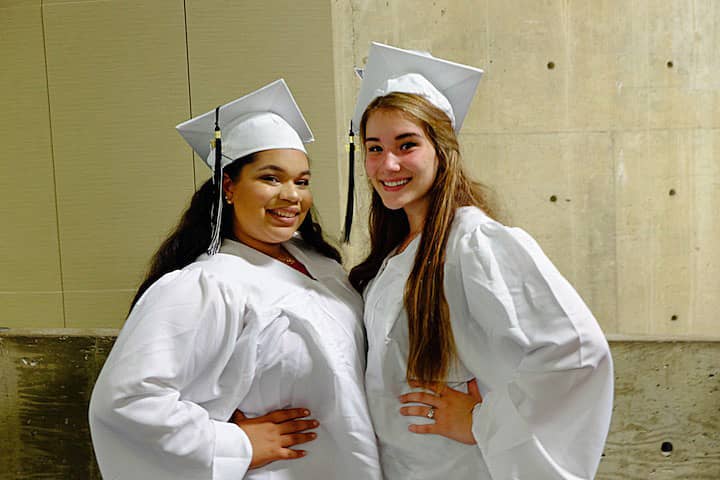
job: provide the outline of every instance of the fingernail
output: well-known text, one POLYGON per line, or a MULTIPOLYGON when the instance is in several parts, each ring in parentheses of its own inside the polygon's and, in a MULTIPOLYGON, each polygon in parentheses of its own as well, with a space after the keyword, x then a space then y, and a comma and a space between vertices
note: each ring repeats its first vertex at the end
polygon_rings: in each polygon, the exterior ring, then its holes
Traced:
POLYGON ((315 421, 312 422, 313 427, 317 427, 319 424, 319 422, 315 421))
POLYGON ((303 410, 303 414, 306 416, 310 415, 310 411, 306 410, 303 410))

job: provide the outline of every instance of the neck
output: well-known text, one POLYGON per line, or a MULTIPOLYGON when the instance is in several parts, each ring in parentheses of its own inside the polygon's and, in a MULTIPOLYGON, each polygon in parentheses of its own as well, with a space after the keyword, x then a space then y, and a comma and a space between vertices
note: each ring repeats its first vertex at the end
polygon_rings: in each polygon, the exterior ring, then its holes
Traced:
POLYGON ((233 240, 234 240, 254 249, 264 254, 274 258, 285 257, 289 255, 281 243, 269 243, 256 241, 243 235, 238 235, 237 231, 233 240))
POLYGON ((408 220, 409 228, 408 238, 411 238, 420 233, 422 230, 425 222, 427 209, 427 205, 424 205, 418 208, 413 208, 405 207, 404 211, 405 211, 408 220))

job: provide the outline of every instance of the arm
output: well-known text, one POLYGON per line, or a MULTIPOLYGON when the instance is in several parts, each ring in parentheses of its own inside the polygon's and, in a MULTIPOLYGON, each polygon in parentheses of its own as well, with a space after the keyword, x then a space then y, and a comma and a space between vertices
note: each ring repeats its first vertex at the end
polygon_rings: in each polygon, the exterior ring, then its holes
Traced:
MULTIPOLYGON (((504 381, 495 382, 486 393, 482 403, 474 407, 472 431, 493 477, 500 479, 591 479, 597 469, 610 422, 613 384, 612 365, 608 345, 595 319, 575 291, 553 266, 534 241, 522 231, 506 228, 498 224, 481 226, 461 240, 462 259, 458 264, 467 305, 473 321, 489 333, 492 356, 502 370, 504 381)), ((489 365, 468 365, 478 377, 489 365)))
POLYGON ((151 461, 174 471, 198 472, 200 476, 213 479, 240 478, 246 473, 253 457, 253 446, 245 431, 234 424, 212 417, 200 404, 229 394, 231 401, 239 401, 249 389, 255 371, 253 341, 242 345, 241 333, 246 326, 244 302, 198 269, 170 273, 150 288, 131 313, 99 377, 93 392, 90 408, 91 422, 101 422, 107 430, 146 451, 151 461), (235 376, 232 388, 218 381, 230 361, 242 363, 243 373, 235 376))

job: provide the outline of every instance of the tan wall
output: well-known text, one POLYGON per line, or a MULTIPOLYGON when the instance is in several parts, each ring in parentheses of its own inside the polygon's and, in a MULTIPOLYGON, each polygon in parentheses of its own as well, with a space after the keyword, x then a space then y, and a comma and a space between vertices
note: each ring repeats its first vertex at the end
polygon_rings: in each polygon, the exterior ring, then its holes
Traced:
MULTIPOLYGON (((371 40, 411 49, 431 51, 436 56, 485 68, 485 74, 460 136, 465 158, 476 177, 496 190, 506 220, 529 231, 587 301, 607 333, 635 335, 718 336, 720 304, 720 58, 720 3, 714 0, 567 1, 443 0, 418 2, 414 0, 355 0, 333 3, 334 34, 339 120, 350 118, 358 85, 350 67, 364 64, 371 40)), ((361 258, 368 233, 357 227, 350 253, 354 260, 361 258)), ((368 195, 361 195, 359 203, 367 208, 368 195)))
MULTIPOLYGON (((176 219, 194 187, 208 175, 173 130, 173 125, 281 76, 289 81, 318 138, 311 150, 315 172, 315 196, 328 231, 338 235, 345 194, 344 134, 358 85, 350 67, 362 65, 371 39, 420 50, 486 68, 485 76, 460 138, 472 172, 497 191, 505 218, 531 232, 586 299, 608 333, 639 335, 715 336, 720 305, 720 143, 720 56, 717 45, 720 5, 713 0, 601 1, 396 1, 228 2, 200 0, 118 1, 0 0, 0 52, 4 66, 0 80, 2 158, 0 169, 0 327, 118 327, 150 254, 176 219)), ((346 264, 351 265, 362 256, 366 236, 361 207, 346 264)))
POLYGON ((310 149, 314 170, 315 196, 328 231, 337 235, 340 219, 333 81, 330 5, 325 1, 295 2, 290 1, 232 2, 201 0, 108 1, 0 0, 0 105, 4 106, 0 120, 0 277, 0 327, 120 327, 130 299, 143 274, 148 259, 184 207, 196 185, 210 176, 175 131, 173 126, 284 75, 318 139, 310 149))

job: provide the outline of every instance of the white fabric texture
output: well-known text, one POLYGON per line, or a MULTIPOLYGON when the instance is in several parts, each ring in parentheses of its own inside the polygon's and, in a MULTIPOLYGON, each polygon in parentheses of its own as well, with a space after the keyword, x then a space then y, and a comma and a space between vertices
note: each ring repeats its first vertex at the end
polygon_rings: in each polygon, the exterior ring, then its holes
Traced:
POLYGON ((148 289, 129 316, 101 372, 92 395, 89 415, 93 442, 101 472, 106 480, 251 479, 310 479, 323 478, 380 479, 377 451, 362 384, 364 364, 364 335, 360 318, 362 304, 338 263, 306 249, 298 238, 283 244, 306 267, 315 280, 241 243, 225 240, 219 254, 209 257, 204 255, 183 270, 167 274, 148 289), (237 407, 250 417, 287 407, 306 407, 320 423, 317 440, 298 446, 309 453, 302 459, 274 462, 259 469, 248 470, 253 450, 243 430, 227 421, 237 407))
POLYGON ((449 373, 448 385, 465 390, 466 382, 475 377, 484 400, 473 411, 473 433, 478 447, 461 444, 437 435, 420 435, 407 431, 408 424, 431 422, 421 417, 402 417, 398 395, 411 391, 405 380, 408 346, 406 314, 400 302, 420 239, 416 238, 403 253, 389 257, 366 291, 365 320, 369 346, 366 385, 371 413, 378 440, 385 479, 412 479, 563 480, 592 479, 596 473, 610 424, 613 390, 613 370, 608 344, 590 311, 529 235, 520 229, 504 227, 473 206, 458 209, 448 243, 444 284, 460 365, 449 373))

